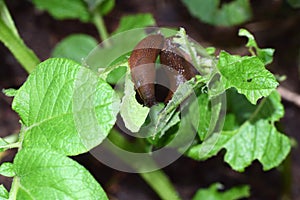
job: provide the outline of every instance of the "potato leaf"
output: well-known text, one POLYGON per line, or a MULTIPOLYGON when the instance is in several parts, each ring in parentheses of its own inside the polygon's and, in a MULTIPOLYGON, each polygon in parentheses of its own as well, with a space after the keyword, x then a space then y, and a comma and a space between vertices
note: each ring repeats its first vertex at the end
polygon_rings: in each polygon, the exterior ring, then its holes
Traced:
POLYGON ((1 184, 0 187, 0 200, 8 200, 9 198, 9 194, 5 187, 1 184))
POLYGON ((11 177, 15 176, 13 165, 13 164, 9 162, 5 162, 1 164, 0 169, 0 174, 7 177, 11 177))
POLYGON ((128 73, 126 74, 125 83, 125 94, 122 100, 120 111, 120 115, 121 115, 124 121, 126 128, 127 128, 133 132, 138 132, 141 127, 145 121, 148 114, 150 110, 149 108, 142 105, 137 102, 136 97, 135 99, 136 93, 134 87, 134 85, 130 78, 130 74, 128 73))
POLYGON ((134 15, 131 15, 123 16, 120 21, 119 27, 115 30, 113 34, 115 34, 123 32, 131 29, 138 28, 142 28, 148 26, 153 26, 156 24, 155 20, 152 16, 151 14, 138 14, 134 15))
POLYGON ((244 94, 249 101, 253 104, 256 104, 257 100, 261 98, 269 95, 278 85, 276 79, 272 73, 265 69, 264 65, 259 58, 246 56, 243 57, 231 55, 223 51, 219 54, 219 61, 217 66, 222 76, 221 79, 226 89, 233 87, 236 88, 239 93, 244 94))
POLYGON ((204 199, 209 200, 225 200, 223 199, 229 200, 233 200, 238 199, 245 198, 250 196, 250 190, 249 186, 243 185, 245 186, 239 186, 231 188, 223 192, 219 191, 219 189, 223 189, 223 185, 219 183, 213 183, 209 188, 205 189, 199 189, 195 195, 192 199, 193 200, 200 200, 204 199))
POLYGON ((97 46, 98 42, 92 37, 88 35, 82 34, 74 34, 65 38, 56 45, 52 53, 52 57, 66 58, 71 59, 78 62, 78 63, 82 63, 83 58, 87 57, 90 52, 97 46))
POLYGON ((247 42, 246 46, 249 47, 249 51, 253 54, 260 58, 265 65, 270 64, 273 60, 274 49, 268 48, 263 49, 259 48, 255 40, 253 35, 248 31, 245 29, 240 29, 239 32, 239 36, 244 36, 248 38, 248 42, 247 42), (253 52, 253 48, 255 49, 256 53, 253 52))
POLYGON ((91 17, 86 4, 81 0, 32 0, 32 2, 37 8, 41 10, 45 10, 51 14, 55 19, 61 19, 59 20, 68 19, 78 19, 84 22, 88 22, 89 21, 91 17))
POLYGON ((41 63, 33 73, 28 78, 22 87, 18 90, 13 102, 12 107, 19 115, 24 126, 23 131, 24 138, 22 142, 22 147, 41 147, 53 149, 66 155, 75 155, 86 152, 101 143, 107 135, 115 122, 119 102, 116 98, 113 90, 107 83, 100 79, 88 68, 82 67, 73 61, 65 59, 53 58, 41 63))
POLYGON ((221 6, 221 1, 219 0, 208 1, 204 0, 181 0, 187 7, 192 15, 196 17, 204 22, 214 25, 229 26, 240 24, 249 20, 252 17, 251 8, 248 0, 235 0, 228 3, 223 3, 221 6))
POLYGON ((276 121, 283 116, 282 107, 278 93, 273 92, 269 97, 263 100, 247 121, 242 124, 238 129, 231 131, 224 131, 220 134, 215 134, 206 140, 201 144, 195 146, 190 149, 187 155, 198 160, 204 160, 218 153, 221 149, 225 148, 227 151, 225 155, 225 161, 234 169, 238 171, 242 171, 256 159, 260 161, 264 170, 268 170, 277 166, 286 158, 291 148, 290 139, 275 128, 274 123, 276 121), (208 149, 208 148, 212 149, 206 154, 199 154, 204 149, 208 149))
POLYGON ((106 200, 108 199, 105 193, 101 187, 93 177, 89 173, 86 169, 71 159, 63 155, 48 149, 42 148, 28 148, 20 150, 16 156, 14 162, 15 175, 12 193, 16 197, 13 199, 26 199, 30 200, 39 199, 49 200, 54 199, 77 199, 106 200))

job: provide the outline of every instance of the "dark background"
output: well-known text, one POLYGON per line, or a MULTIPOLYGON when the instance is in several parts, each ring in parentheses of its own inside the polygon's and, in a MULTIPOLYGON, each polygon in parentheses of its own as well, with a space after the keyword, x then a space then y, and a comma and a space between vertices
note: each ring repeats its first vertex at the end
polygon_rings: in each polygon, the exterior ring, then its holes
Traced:
MULTIPOLYGON (((110 33, 118 26, 119 21, 122 15, 148 12, 153 14, 158 26, 184 27, 190 36, 204 46, 214 46, 232 53, 239 54, 248 53, 244 47, 246 39, 237 36, 238 29, 242 27, 246 28, 254 34, 260 47, 270 47, 276 49, 273 63, 267 67, 274 73, 288 76, 282 85, 293 92, 300 93, 299 80, 300 18, 300 10, 293 9, 284 0, 251 1, 253 16, 252 20, 242 25, 227 28, 223 27, 216 27, 202 23, 190 15, 188 11, 179 0, 155 0, 151 1, 131 0, 123 1, 117 0, 116 5, 112 12, 104 19, 110 33)), ((284 194, 291 194, 293 199, 300 199, 300 149, 295 147, 284 164, 278 168, 266 172, 262 171, 262 166, 256 161, 242 173, 234 172, 223 160, 223 152, 204 162, 198 162, 183 157, 164 169, 180 194, 185 199, 190 199, 198 188, 206 187, 215 182, 220 182, 225 185, 225 189, 242 184, 249 184, 251 188, 251 199, 282 199, 284 194)), ((37 11, 29 1, 11 1, 6 2, 22 38, 25 42, 38 56, 42 60, 49 58, 51 51, 57 42, 73 33, 87 33, 97 38, 97 32, 94 26, 73 20, 57 21, 44 12, 37 11)), ((87 153, 74 158, 86 167, 102 185, 111 199, 129 200, 134 199, 148 200, 159 199, 151 189, 138 175, 119 172, 104 166, 87 153)), ((19 88, 26 79, 27 74, 4 46, 0 43, 0 89, 7 88, 19 88)), ((0 97, 0 136, 4 137, 13 133, 17 133, 20 127, 17 114, 11 110, 11 98, 5 97, 1 92, 0 97)), ((286 111, 285 116, 279 125, 282 131, 300 143, 300 108, 293 104, 283 100, 286 111)), ((15 152, 11 150, 4 155, 1 161, 12 161, 15 152)), ((10 189, 11 179, 0 176, 0 182, 10 189)))

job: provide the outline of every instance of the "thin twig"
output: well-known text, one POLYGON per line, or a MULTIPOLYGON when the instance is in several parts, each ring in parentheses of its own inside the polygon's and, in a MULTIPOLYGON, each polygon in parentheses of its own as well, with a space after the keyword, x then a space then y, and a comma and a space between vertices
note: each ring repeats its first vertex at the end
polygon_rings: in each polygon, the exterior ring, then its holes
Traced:
POLYGON ((287 88, 280 86, 277 89, 277 90, 280 94, 284 100, 288 101, 293 103, 299 107, 300 107, 300 94, 298 94, 287 89, 287 88))

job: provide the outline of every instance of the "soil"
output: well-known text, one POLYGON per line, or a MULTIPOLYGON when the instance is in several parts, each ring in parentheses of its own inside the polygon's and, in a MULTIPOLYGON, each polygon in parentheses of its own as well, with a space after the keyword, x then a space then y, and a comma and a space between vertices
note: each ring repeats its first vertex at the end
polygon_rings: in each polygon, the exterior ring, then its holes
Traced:
MULTIPOLYGON (((246 39, 237 36, 237 32, 240 27, 245 27, 255 35, 258 43, 261 47, 271 47, 276 49, 274 61, 268 68, 275 74, 286 75, 287 79, 281 84, 293 92, 300 93, 299 67, 300 55, 300 10, 293 9, 284 1, 261 1, 257 0, 251 1, 253 12, 253 19, 245 24, 228 28, 211 26, 201 22, 191 16, 188 11, 179 0, 148 1, 132 0, 125 1, 117 0, 116 6, 110 14, 104 18, 109 32, 113 31, 117 26, 122 15, 149 12, 156 18, 158 26, 184 27, 190 36, 205 46, 213 46, 233 53, 242 54, 246 53, 245 45, 246 39)), ((206 187, 215 182, 221 182, 227 188, 242 184, 249 184, 251 188, 251 199, 255 200, 272 199, 282 199, 283 195, 295 200, 300 199, 300 147, 294 147, 289 157, 279 168, 264 172, 261 165, 256 161, 242 173, 234 172, 223 160, 224 151, 204 162, 198 162, 183 157, 164 169, 183 198, 190 199, 198 188, 206 187)), ((21 35, 25 42, 38 56, 42 60, 48 59, 55 44, 63 38, 73 33, 84 33, 89 34, 97 38, 97 30, 91 25, 72 20, 56 21, 46 13, 36 10, 29 1, 6 1, 21 35)), ((151 200, 159 198, 143 180, 136 174, 130 174, 116 171, 100 163, 87 153, 73 158, 88 169, 101 184, 107 192, 111 199, 129 200, 134 199, 151 200)), ((4 46, 0 43, 0 89, 7 88, 19 88, 26 79, 27 74, 4 46)), ((18 132, 20 127, 17 114, 10 109, 12 99, 0 93, 0 136, 3 137, 18 132)), ((300 139, 299 125, 300 119, 300 108, 283 100, 286 111, 284 117, 279 125, 282 131, 299 143, 300 139)), ((12 161, 16 151, 9 150, 1 161, 12 161)), ((11 179, 0 176, 0 183, 4 184, 6 188, 10 188, 11 179)))

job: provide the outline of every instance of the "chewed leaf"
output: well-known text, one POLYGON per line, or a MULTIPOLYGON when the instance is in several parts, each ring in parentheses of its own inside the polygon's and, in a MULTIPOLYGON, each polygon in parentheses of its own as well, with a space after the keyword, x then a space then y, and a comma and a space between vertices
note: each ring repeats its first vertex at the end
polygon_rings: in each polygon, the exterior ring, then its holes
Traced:
POLYGON ((265 69, 264 65, 259 58, 255 57, 247 57, 233 56, 225 52, 220 53, 219 61, 217 66, 222 76, 221 78, 224 85, 226 89, 233 87, 236 88, 239 93, 244 94, 247 98, 252 104, 256 104, 257 100, 263 97, 268 96, 278 85, 276 79, 272 73, 265 69))
POLYGON ((243 171, 248 166, 256 159, 260 161, 263 166, 263 170, 268 170, 273 168, 277 166, 285 159, 288 154, 290 150, 291 146, 289 138, 276 130, 277 129, 264 120, 262 120, 254 124, 246 122, 239 130, 228 132, 223 132, 219 135, 214 135, 207 140, 201 144, 191 148, 188 154, 191 157, 198 160, 204 160, 210 157, 216 155, 224 147, 227 151, 225 155, 225 161, 235 170, 239 171, 243 171), (204 155, 199 154, 206 148, 210 148, 210 151, 204 155), (214 137, 218 137, 217 139, 214 137), (214 143, 210 142, 213 141, 214 143))
POLYGON ((248 38, 248 42, 247 42, 246 46, 250 48, 250 50, 254 55, 254 53, 251 48, 254 48, 256 51, 257 56, 260 58, 265 65, 270 64, 273 60, 274 49, 269 48, 265 48, 263 49, 259 48, 256 42, 254 37, 250 32, 245 29, 240 29, 239 32, 239 36, 244 36, 248 38))
POLYGON ((148 107, 145 107, 137 102, 136 97, 135 98, 136 93, 134 89, 134 85, 130 78, 129 73, 126 74, 125 83, 125 94, 122 100, 122 102, 120 110, 120 114, 122 117, 124 121, 126 128, 133 132, 138 132, 145 121, 148 114, 150 110, 148 107))
MULTIPOLYGON (((242 171, 256 159, 260 161, 264 170, 268 170, 279 165, 287 156, 291 148, 291 143, 289 138, 277 130, 273 124, 283 116, 282 107, 280 103, 280 99, 277 92, 274 92, 260 103, 258 110, 253 110, 253 112, 247 121, 246 121, 237 129, 229 131, 224 131, 220 134, 214 134, 202 143, 191 148, 188 153, 188 156, 198 160, 204 160, 217 154, 221 149, 225 148, 227 151, 225 155, 225 161, 234 169, 238 171, 242 171), (205 154, 202 153, 206 150, 205 154)), ((243 112, 242 108, 239 112, 243 112)))
POLYGON ((73 61, 65 59, 49 59, 39 65, 35 71, 30 75, 24 85, 18 90, 13 102, 12 107, 19 115, 24 126, 24 140, 22 144, 23 147, 43 147, 53 149, 68 155, 76 155, 87 151, 99 144, 105 138, 115 122, 119 101, 115 96, 114 91, 107 83, 100 79, 88 68, 82 67, 73 61))
POLYGON ((223 185, 219 183, 213 183, 209 188, 203 189, 199 189, 195 195, 192 200, 200 200, 205 199, 218 200, 231 199, 231 200, 244 198, 250 196, 250 190, 249 186, 245 185, 241 186, 237 186, 225 191, 219 191, 219 189, 223 189, 223 185))
POLYGON ((106 200, 108 199, 102 188, 86 169, 71 159, 61 154, 46 149, 34 148, 29 148, 23 149, 16 155, 14 162, 14 168, 16 173, 14 189, 16 194, 16 199, 50 199, 81 199, 102 200, 106 200))
POLYGON ((271 125, 265 121, 260 121, 253 125, 249 123, 245 124, 242 128, 237 131, 235 136, 225 144, 225 147, 228 151, 225 156, 225 161, 231 165, 233 169, 239 171, 243 171, 246 166, 250 165, 253 160, 258 159, 262 164, 264 170, 268 170, 274 167, 279 165, 286 157, 290 150, 291 146, 289 138, 278 131, 271 125))

